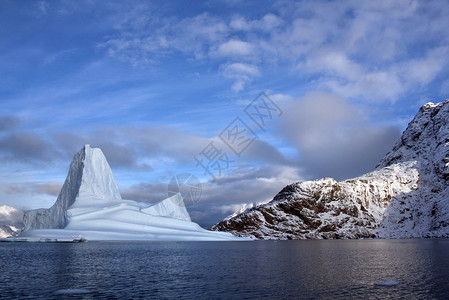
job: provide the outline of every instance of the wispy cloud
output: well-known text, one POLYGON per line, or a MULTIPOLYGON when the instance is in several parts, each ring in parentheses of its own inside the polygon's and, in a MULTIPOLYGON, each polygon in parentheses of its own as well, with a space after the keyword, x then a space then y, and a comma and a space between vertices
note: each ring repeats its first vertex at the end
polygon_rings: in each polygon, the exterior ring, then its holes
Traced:
POLYGON ((138 14, 139 26, 124 26, 131 21, 133 25, 135 16, 131 19, 126 18, 115 35, 107 38, 99 47, 107 49, 109 55, 126 61, 130 61, 133 65, 156 62, 160 57, 168 54, 174 51, 191 55, 197 59, 200 59, 208 55, 211 46, 216 43, 224 40, 228 33, 228 26, 220 18, 204 13, 194 17, 181 19, 174 17, 170 17, 160 18, 155 20, 151 18, 141 18, 142 14, 138 14))
POLYGON ((222 71, 224 76, 235 80, 234 84, 232 85, 232 89, 237 92, 242 90, 245 84, 249 82, 255 77, 261 74, 257 66, 249 64, 241 63, 230 63, 232 64, 222 65, 222 71))
POLYGON ((284 22, 280 17, 272 13, 269 13, 265 15, 260 19, 249 20, 244 17, 240 16, 233 17, 229 23, 231 28, 237 31, 256 31, 271 32, 283 24, 284 22))
POLYGON ((236 57, 252 55, 254 53, 255 49, 253 45, 247 42, 242 41, 233 39, 221 44, 218 48, 217 52, 219 56, 232 57, 236 57))
MULTIPOLYGON (((93 129, 81 128, 76 132, 69 130, 46 129, 45 135, 37 134, 32 129, 26 129, 26 122, 24 128, 18 127, 13 127, 7 130, 5 129, 0 137, 0 157, 11 163, 24 163, 47 164, 70 159, 85 144, 90 144, 94 147, 100 147, 105 154, 112 167, 133 170, 137 172, 152 172, 156 169, 166 168, 170 165, 175 173, 177 166, 187 166, 195 165, 193 157, 199 153, 211 140, 210 138, 187 133, 178 128, 149 124, 145 124, 138 127, 132 126, 105 126, 93 129)), ((275 147, 264 141, 258 140, 247 149, 242 158, 249 162, 282 164, 289 165, 288 161, 275 147)), ((3 118, 7 120, 16 118, 3 118)))
MULTIPOLYGON (((102 44, 111 56, 130 61, 134 64, 155 62, 160 56, 175 52, 183 53, 196 59, 219 64, 224 76, 235 80, 232 86, 234 91, 241 91, 246 82, 264 73, 266 63, 290 64, 300 78, 307 75, 320 76, 318 86, 344 97, 374 100, 393 100, 411 88, 417 80, 427 83, 435 78, 448 63, 445 59, 447 40, 444 23, 449 25, 444 13, 448 8, 435 2, 425 3, 418 1, 378 1, 374 4, 356 1, 299 3, 284 1, 275 5, 277 9, 258 18, 229 14, 216 16, 206 13, 186 18, 162 16, 155 21, 151 18, 143 18, 145 10, 135 16, 137 26, 121 26, 115 37, 110 37, 102 44), (259 72, 247 72, 244 80, 238 72, 232 77, 228 66, 233 64, 250 65, 259 72), (413 68, 414 72, 404 72, 404 66, 413 68), (429 26, 409 26, 413 24, 432 24, 429 26), (216 57, 228 60, 214 61, 216 57), (421 69, 422 73, 414 74, 421 69)), ((132 20, 125 14, 126 25, 132 20)), ((139 13, 137 8, 133 13, 139 13)))
POLYGON ((46 1, 38 1, 36 5, 36 8, 35 15, 39 17, 46 15, 47 15, 47 9, 49 5, 46 1))

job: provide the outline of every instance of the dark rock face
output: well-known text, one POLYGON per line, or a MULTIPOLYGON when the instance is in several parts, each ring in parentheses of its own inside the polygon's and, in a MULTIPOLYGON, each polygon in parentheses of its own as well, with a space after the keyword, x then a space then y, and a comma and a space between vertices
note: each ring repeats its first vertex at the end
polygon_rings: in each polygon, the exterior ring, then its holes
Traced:
POLYGON ((287 186, 276 195, 271 202, 255 207, 235 216, 227 218, 212 227, 211 230, 227 231, 239 236, 264 239, 364 238, 375 237, 395 238, 418 237, 445 237, 449 235, 449 100, 436 105, 430 103, 423 106, 404 132, 401 138, 391 151, 382 160, 373 172, 356 178, 338 182, 330 178, 325 178, 313 181, 302 181, 287 186))

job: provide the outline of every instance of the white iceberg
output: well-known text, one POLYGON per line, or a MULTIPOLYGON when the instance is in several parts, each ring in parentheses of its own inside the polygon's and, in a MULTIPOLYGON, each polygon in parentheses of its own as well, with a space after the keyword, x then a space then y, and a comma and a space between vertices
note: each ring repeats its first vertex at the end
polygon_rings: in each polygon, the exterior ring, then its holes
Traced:
POLYGON ((109 166, 101 150, 87 145, 75 155, 67 177, 59 195, 54 205, 48 209, 42 209, 27 211, 24 216, 24 228, 19 237, 24 238, 45 238, 62 239, 83 237, 89 240, 186 240, 190 241, 207 240, 243 240, 228 233, 207 231, 191 220, 183 201, 181 194, 176 194, 156 204, 140 203, 135 201, 122 199, 109 166))
POLYGON ((387 281, 379 282, 374 282, 374 285, 377 286, 395 286, 399 284, 399 282, 394 280, 385 280, 387 281))
POLYGON ((56 291, 53 293, 57 295, 74 294, 85 294, 90 293, 90 291, 85 289, 61 289, 56 291))

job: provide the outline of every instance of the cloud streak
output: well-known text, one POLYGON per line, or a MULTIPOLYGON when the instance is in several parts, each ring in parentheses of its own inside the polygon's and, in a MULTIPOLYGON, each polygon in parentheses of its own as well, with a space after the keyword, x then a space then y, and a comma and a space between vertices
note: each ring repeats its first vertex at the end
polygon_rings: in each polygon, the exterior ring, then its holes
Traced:
POLYGON ((24 183, 8 185, 2 188, 2 192, 8 194, 29 194, 33 195, 40 194, 44 194, 54 196, 58 196, 60 191, 62 187, 62 183, 58 182, 43 182, 45 183, 37 182, 24 182, 24 183))

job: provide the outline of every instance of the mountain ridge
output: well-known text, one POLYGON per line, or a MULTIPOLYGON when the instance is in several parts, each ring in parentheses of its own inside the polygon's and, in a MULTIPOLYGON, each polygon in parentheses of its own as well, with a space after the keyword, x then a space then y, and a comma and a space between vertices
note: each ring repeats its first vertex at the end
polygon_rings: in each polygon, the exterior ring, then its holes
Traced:
POLYGON ((324 178, 312 181, 300 181, 287 186, 267 204, 259 205, 244 212, 227 218, 213 226, 211 230, 227 231, 239 236, 261 239, 364 238, 449 237, 449 190, 448 186, 449 174, 449 100, 437 104, 429 103, 422 106, 391 151, 387 153, 372 172, 358 177, 338 182, 331 178, 324 178))

